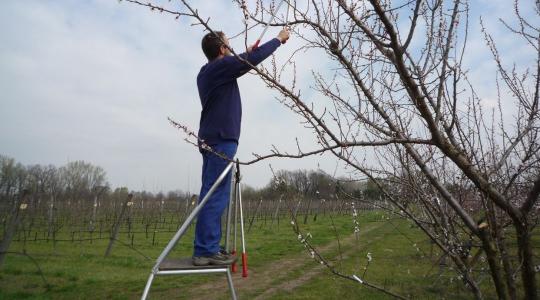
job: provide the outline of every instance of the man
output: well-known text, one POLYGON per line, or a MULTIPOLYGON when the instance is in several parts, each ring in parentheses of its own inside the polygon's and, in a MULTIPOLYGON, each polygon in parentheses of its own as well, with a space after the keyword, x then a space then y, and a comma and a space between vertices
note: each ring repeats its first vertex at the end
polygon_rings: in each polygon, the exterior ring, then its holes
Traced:
MULTIPOLYGON (((236 57, 232 56, 227 37, 221 32, 207 33, 202 40, 202 49, 209 62, 201 68, 197 78, 197 82, 202 108, 198 137, 215 152, 222 154, 232 160, 235 156, 239 140, 241 123, 241 100, 237 80, 241 76, 245 74, 250 70, 250 66, 236 57)), ((237 257, 220 250, 221 230, 221 217, 229 202, 232 175, 230 172, 216 189, 209 200, 199 213, 195 231, 193 265, 226 265, 234 262, 237 257)), ((201 201, 227 165, 228 161, 209 151, 199 148, 203 157, 202 184, 198 200, 201 201)), ((283 43, 289 39, 288 29, 284 28, 275 38, 253 50, 251 48, 245 53, 238 55, 256 66, 269 56, 283 43)))

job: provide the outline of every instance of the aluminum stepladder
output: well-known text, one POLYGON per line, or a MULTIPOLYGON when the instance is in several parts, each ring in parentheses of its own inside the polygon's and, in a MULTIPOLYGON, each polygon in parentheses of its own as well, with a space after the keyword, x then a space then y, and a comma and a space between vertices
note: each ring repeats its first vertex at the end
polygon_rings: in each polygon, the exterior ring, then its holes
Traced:
MULTIPOLYGON (((229 172, 233 172, 235 163, 231 161, 223 171, 202 200, 193 210, 182 225, 169 242, 163 251, 157 259, 155 264, 148 279, 141 298, 142 300, 146 299, 155 276, 160 275, 182 275, 197 274, 226 273, 228 284, 231 294, 231 299, 236 300, 237 298, 233 283, 230 267, 229 265, 219 265, 195 266, 192 264, 191 257, 180 259, 166 259, 170 252, 185 233, 202 208, 208 201, 210 197, 218 186, 224 179, 229 172)), ((231 202, 233 198, 231 196, 227 211, 225 249, 229 251, 229 245, 230 227, 232 206, 231 202)), ((237 190, 238 180, 231 190, 231 194, 237 190)), ((244 239, 242 229, 242 240, 244 239)), ((242 214, 241 207, 239 212, 242 214)))

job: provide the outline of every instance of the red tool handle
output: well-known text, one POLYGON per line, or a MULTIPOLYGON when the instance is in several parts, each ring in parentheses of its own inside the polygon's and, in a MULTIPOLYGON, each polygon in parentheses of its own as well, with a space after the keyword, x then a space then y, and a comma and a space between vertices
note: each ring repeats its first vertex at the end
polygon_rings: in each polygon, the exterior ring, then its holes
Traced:
MULTIPOLYGON (((237 266, 236 261, 232 264, 231 269, 231 271, 234 273, 238 272, 237 271, 237 266)), ((236 255, 236 250, 234 250, 230 253, 233 255, 236 255)))
POLYGON ((253 50, 257 49, 260 43, 260 38, 259 41, 258 39, 252 47, 252 51, 253 50))
MULTIPOLYGON (((253 50, 257 49, 260 43, 260 39, 259 41, 258 39, 252 47, 252 51, 253 50)), ((281 44, 285 44, 286 43, 286 39, 285 41, 281 41, 281 44)))
POLYGON ((242 277, 246 277, 248 276, 247 263, 247 253, 242 253, 242 277))

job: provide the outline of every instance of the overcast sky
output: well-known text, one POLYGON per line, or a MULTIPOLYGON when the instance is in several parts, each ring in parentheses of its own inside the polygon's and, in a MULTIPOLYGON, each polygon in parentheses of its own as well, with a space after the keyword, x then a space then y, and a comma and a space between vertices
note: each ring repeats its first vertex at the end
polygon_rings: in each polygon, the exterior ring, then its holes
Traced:
MULTIPOLYGON (((112 0, 66 0, 60 1, 4 0, 0 12, 0 154, 9 156, 24 164, 52 164, 60 166, 74 160, 83 160, 104 168, 112 187, 123 186, 136 190, 163 191, 182 189, 197 193, 200 183, 200 169, 202 161, 196 148, 182 141, 184 136, 167 122, 168 116, 197 131, 200 109, 195 79, 199 69, 206 61, 200 49, 203 27, 190 25, 192 20, 178 20, 129 3, 112 0)), ((295 137, 307 149, 315 147, 311 134, 299 124, 299 118, 275 100, 276 93, 271 91, 254 75, 248 74, 239 80, 243 103, 243 127, 238 157, 242 160, 251 159, 251 153, 267 154, 273 143, 285 150, 295 151, 295 137)), ((466 62, 472 66, 471 74, 487 106, 494 97, 492 82, 485 74, 493 74, 493 64, 478 28, 478 16, 482 14, 498 39, 504 52, 511 48, 512 38, 499 34, 501 27, 495 22, 498 17, 511 17, 511 1, 487 1, 474 1, 471 17, 470 51, 466 62)), ((256 187, 265 186, 271 175, 269 162, 274 169, 321 168, 330 173, 343 174, 341 167, 330 155, 299 160, 271 160, 244 168, 244 182, 256 187)), ((230 34, 242 30, 242 16, 231 1, 191 1, 203 16, 211 16, 211 26, 230 34)), ((311 64, 317 64, 317 58, 309 54, 299 60, 300 84, 309 86, 311 64)), ((294 37, 276 52, 278 59, 289 54, 295 43, 294 37)), ((242 40, 232 40, 233 48, 242 49, 242 40)), ((269 29, 266 39, 276 36, 278 29, 269 29)), ((257 28, 249 35, 254 40, 263 28, 257 28)))

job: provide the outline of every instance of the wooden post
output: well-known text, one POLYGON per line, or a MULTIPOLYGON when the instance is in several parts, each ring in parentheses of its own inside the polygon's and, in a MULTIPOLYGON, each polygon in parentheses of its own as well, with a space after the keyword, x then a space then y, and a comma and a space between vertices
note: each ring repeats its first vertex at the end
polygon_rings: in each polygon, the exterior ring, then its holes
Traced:
POLYGON ((311 208, 311 204, 313 200, 313 197, 310 197, 307 208, 305 212, 304 221, 304 222, 302 223, 307 224, 308 216, 310 212, 311 208))
POLYGON ((49 236, 53 235, 54 227, 54 195, 51 195, 50 198, 48 214, 48 228, 47 241, 49 240, 49 236))
POLYGON ((11 212, 11 217, 6 229, 4 237, 0 244, 0 268, 2 265, 11 242, 16 231, 19 223, 22 217, 22 211, 26 209, 28 205, 27 198, 29 194, 27 190, 23 190, 21 197, 20 197, 14 201, 14 205, 11 212))
POLYGON ((257 214, 258 213, 263 200, 262 199, 261 197, 260 200, 258 204, 255 212, 252 216, 251 221, 250 219, 249 226, 247 232, 248 233, 249 233, 253 224, 255 218, 257 214))
POLYGON ((273 216, 271 225, 273 225, 274 221, 274 219, 277 219, 277 223, 279 228, 279 211, 282 200, 283 195, 280 195, 280 197, 277 203, 276 209, 273 216))
POLYGON ((298 212, 299 209, 301 204, 301 198, 299 198, 298 202, 295 208, 293 215, 295 219, 296 219, 298 212))
POLYGON ((316 221, 321 207, 321 205, 323 205, 325 200, 319 198, 318 201, 318 205, 315 211, 313 219, 314 223, 316 221))
POLYGON ((113 246, 114 242, 116 239, 118 235, 126 208, 128 207, 128 204, 131 200, 133 196, 134 195, 130 193, 124 202, 122 206, 120 214, 117 219, 114 225, 113 232, 111 236, 110 241, 107 248, 105 253, 105 257, 109 256, 113 246))
POLYGON ((90 230, 92 233, 95 229, 95 225, 97 212, 98 206, 98 194, 97 194, 95 195, 94 196, 94 200, 93 205, 92 214, 90 222, 90 230))

